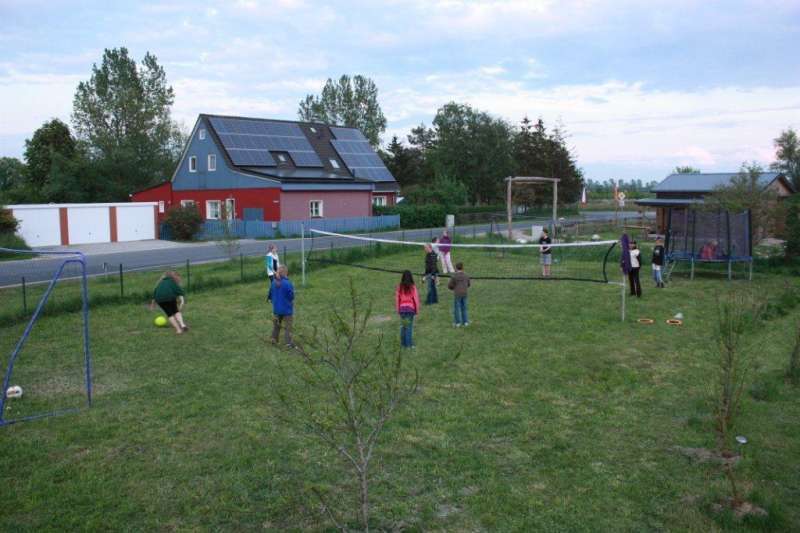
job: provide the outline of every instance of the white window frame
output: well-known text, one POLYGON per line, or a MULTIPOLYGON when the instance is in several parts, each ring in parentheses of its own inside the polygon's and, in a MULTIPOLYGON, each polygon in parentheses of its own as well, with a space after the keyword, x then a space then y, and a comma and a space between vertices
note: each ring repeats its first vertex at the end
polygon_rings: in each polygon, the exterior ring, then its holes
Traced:
POLYGON ((204 129, 200 129, 198 133, 199 139, 201 140, 205 140, 206 136, 206 130, 204 129))
POLYGON ((188 169, 189 167, 189 172, 194 173, 198 172, 197 171, 197 157, 193 155, 189 157, 189 164, 188 169))
POLYGON ((206 200, 206 220, 220 220, 221 218, 222 204, 220 200, 206 200), (216 216, 212 217, 211 206, 212 204, 216 204, 216 216))
POLYGON ((189 199, 184 199, 180 201, 180 204, 182 208, 191 207, 195 207, 197 203, 193 200, 189 199))
POLYGON ((324 218, 324 204, 323 200, 309 200, 309 218, 324 218), (314 207, 315 204, 317 204, 317 209, 315 210, 314 207), (316 215, 315 211, 317 211, 316 215))
POLYGON ((225 198, 225 209, 228 220, 234 220, 236 212, 236 205, 235 198, 225 198))
POLYGON ((373 196, 373 206, 375 206, 384 207, 388 205, 388 199, 386 195, 377 195, 373 196))
POLYGON ((331 165, 334 169, 340 169, 340 165, 339 165, 337 160, 333 158, 330 158, 329 161, 331 165))
POLYGON ((216 155, 214 154, 208 154, 207 161, 208 171, 210 172, 212 171, 216 171, 216 155))

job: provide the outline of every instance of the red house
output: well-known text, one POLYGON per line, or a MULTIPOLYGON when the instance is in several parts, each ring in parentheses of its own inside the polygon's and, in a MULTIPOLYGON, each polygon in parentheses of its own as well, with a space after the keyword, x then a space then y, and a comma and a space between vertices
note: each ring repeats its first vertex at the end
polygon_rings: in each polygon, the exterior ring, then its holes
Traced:
POLYGON ((173 204, 195 205, 206 220, 221 219, 223 212, 235 219, 272 221, 371 216, 373 205, 394 205, 399 189, 398 184, 361 132, 355 128, 332 127, 322 124, 200 114, 171 180, 160 185, 134 193, 132 201, 158 201, 160 218, 173 204))

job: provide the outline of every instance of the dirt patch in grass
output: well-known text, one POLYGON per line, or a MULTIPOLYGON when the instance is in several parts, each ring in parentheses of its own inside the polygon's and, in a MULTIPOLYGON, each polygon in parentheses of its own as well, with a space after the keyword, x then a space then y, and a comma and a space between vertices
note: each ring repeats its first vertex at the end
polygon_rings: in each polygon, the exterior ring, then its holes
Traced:
POLYGON ((728 464, 735 465, 742 458, 738 455, 733 454, 729 455, 723 455, 715 450, 710 450, 706 448, 696 448, 675 446, 672 449, 685 456, 697 463, 705 463, 728 464))
POLYGON ((765 509, 750 502, 745 501, 736 503, 731 498, 727 498, 723 501, 712 504, 711 509, 716 513, 721 513, 731 509, 736 519, 741 520, 747 517, 766 517, 769 513, 765 509))

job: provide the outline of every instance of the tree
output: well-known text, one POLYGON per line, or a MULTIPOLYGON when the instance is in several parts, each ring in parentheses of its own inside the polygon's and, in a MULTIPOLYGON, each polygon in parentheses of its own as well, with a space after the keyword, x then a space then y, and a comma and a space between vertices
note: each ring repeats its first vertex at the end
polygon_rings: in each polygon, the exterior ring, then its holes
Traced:
POLYGON ((407 147, 394 136, 386 151, 381 150, 380 154, 385 164, 402 188, 406 189, 407 187, 430 182, 433 178, 432 171, 427 163, 422 149, 414 146, 407 147))
MULTIPOLYGON (((382 335, 374 336, 370 330, 371 304, 361 301, 352 278, 349 281, 349 303, 344 306, 332 306, 328 318, 328 328, 324 331, 316 329, 304 336, 295 349, 302 361, 300 368, 281 378, 276 384, 277 395, 285 408, 285 419, 293 424, 300 423, 313 436, 336 453, 352 473, 357 485, 358 519, 364 532, 370 529, 370 485, 376 449, 383 431, 396 413, 418 390, 418 374, 404 368, 404 351, 397 349, 390 351, 385 348, 382 335), (283 388, 296 377, 302 382, 303 390, 314 390, 316 394, 295 394, 283 388), (321 401, 313 401, 318 396, 321 401)), ((319 490, 314 490, 327 515, 339 529, 345 529, 345 519, 337 517, 338 513, 319 490)))
POLYGON ((777 161, 770 166, 772 170, 783 173, 791 182, 796 189, 800 191, 800 140, 794 129, 790 128, 781 133, 774 141, 776 152, 777 161))
POLYGON ((104 176, 105 182, 101 200, 127 200, 131 193, 161 181, 174 170, 185 136, 171 118, 171 109, 174 99, 174 90, 167 84, 165 72, 153 54, 146 53, 140 65, 128 55, 128 50, 124 47, 117 49, 105 49, 100 66, 94 64, 90 79, 79 84, 74 98, 72 120, 79 139, 86 143, 88 155, 104 176))
POLYGON ((706 197, 704 208, 713 211, 726 210, 732 213, 738 213, 749 210, 751 214, 751 220, 754 241, 776 232, 777 227, 785 220, 783 205, 778 201, 777 194, 764 186, 760 179, 763 171, 758 163, 743 163, 739 173, 733 177, 729 184, 715 188, 712 194, 706 197))
MULTIPOLYGON (((533 124, 527 116, 522 121, 519 129, 514 136, 514 161, 516 165, 515 174, 522 176, 552 177, 561 179, 558 187, 559 201, 563 203, 571 203, 578 200, 583 186, 582 172, 577 167, 575 161, 566 144, 562 130, 558 127, 554 129, 552 134, 548 133, 542 119, 533 124)), ((536 186, 516 187, 513 191, 514 201, 527 207, 550 202, 552 195, 552 185, 545 184, 536 186)))
POLYGON ((72 158, 76 150, 76 141, 67 125, 59 119, 52 119, 41 126, 35 131, 31 139, 25 141, 26 178, 27 183, 35 190, 39 191, 47 184, 53 166, 59 159, 63 162, 72 158))
POLYGON ((17 158, 5 157, 0 157, 0 196, 4 196, 8 191, 23 185, 26 174, 26 168, 24 163, 17 158))
POLYGON ((428 144, 425 153, 437 177, 446 176, 452 177, 462 182, 466 186, 469 198, 472 203, 489 203, 503 198, 503 179, 513 173, 514 167, 512 156, 513 149, 511 128, 504 120, 495 118, 484 112, 474 110, 468 105, 451 102, 439 109, 433 121, 432 131, 415 130, 414 134, 419 138, 419 142, 428 144))
POLYGON ((358 128, 366 137, 374 148, 380 144, 380 135, 386 130, 386 119, 378 102, 378 89, 375 83, 369 78, 359 75, 351 78, 347 75, 343 75, 335 82, 329 78, 323 88, 320 96, 308 95, 299 103, 298 115, 301 120, 312 122, 320 122, 331 125, 358 128))
POLYGON ((702 172, 700 170, 690 166, 676 166, 674 170, 674 173, 679 174, 698 174, 702 172))

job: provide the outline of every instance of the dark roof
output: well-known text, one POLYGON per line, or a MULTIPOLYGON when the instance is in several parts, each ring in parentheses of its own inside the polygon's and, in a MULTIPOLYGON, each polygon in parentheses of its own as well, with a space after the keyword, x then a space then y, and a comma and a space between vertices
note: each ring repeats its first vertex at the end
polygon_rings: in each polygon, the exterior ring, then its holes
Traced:
MULTIPOLYGON (((713 192, 715 188, 730 184, 731 180, 739 174, 738 172, 729 172, 725 173, 703 173, 681 174, 672 174, 667 177, 653 189, 653 192, 659 193, 672 192, 705 193, 713 192)), ((775 179, 783 178, 783 174, 774 172, 762 172, 759 178, 759 181, 763 187, 768 187, 775 179)))
POLYGON ((674 198, 676 199, 666 198, 661 199, 657 198, 649 198, 645 199, 634 200, 636 204, 641 206, 664 207, 669 207, 673 206, 675 207, 698 204, 702 204, 705 202, 701 199, 690 199, 674 198))
MULTIPOLYGON (((355 128, 332 128, 325 124, 308 122, 208 114, 201 114, 199 119, 203 120, 212 133, 212 137, 232 169, 251 175, 276 179, 282 182, 299 183, 350 183, 375 184, 380 182, 382 190, 400 189, 393 176, 391 180, 381 179, 374 179, 355 173, 335 147, 333 141, 338 140, 335 131, 352 132, 363 138, 361 132, 355 128), (299 149, 309 156, 303 159, 295 158, 291 148, 273 150, 264 145, 253 148, 261 152, 269 152, 256 164, 240 164, 235 163, 227 145, 232 138, 230 130, 217 131, 214 122, 220 123, 222 121, 210 119, 225 119, 224 125, 251 123, 293 125, 298 127, 305 139, 298 135, 293 139, 301 144, 307 142, 299 149), (289 155, 284 163, 277 158, 282 152, 289 155), (319 161, 307 161, 314 159, 314 153, 319 161)), ((248 133, 235 133, 256 141, 270 140, 262 135, 248 135, 248 133)), ((367 150, 378 157, 370 146, 367 150)), ((384 174, 392 175, 383 166, 384 174)), ((253 126, 261 129, 265 126, 253 126)))

